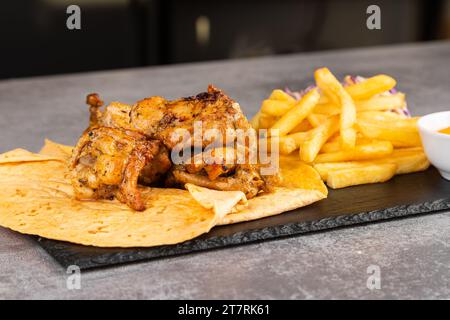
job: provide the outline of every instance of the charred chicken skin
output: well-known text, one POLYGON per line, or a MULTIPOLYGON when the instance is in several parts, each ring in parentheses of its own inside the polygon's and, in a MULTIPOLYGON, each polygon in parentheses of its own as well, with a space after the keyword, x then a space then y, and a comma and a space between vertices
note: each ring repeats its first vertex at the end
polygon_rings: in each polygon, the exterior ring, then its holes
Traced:
MULTIPOLYGON (((210 131, 214 130, 223 137, 234 134, 236 129, 248 130, 252 128, 241 110, 239 105, 221 91, 210 85, 207 92, 201 93, 196 96, 170 101, 158 96, 143 99, 133 106, 121 103, 114 102, 106 107, 104 112, 98 111, 102 104, 98 97, 94 94, 87 96, 91 107, 91 122, 100 126, 136 131, 140 132, 154 139, 161 140, 170 150, 180 143, 180 139, 174 132, 183 128, 192 134, 196 123, 201 123, 203 131, 210 131)), ((208 138, 202 135, 201 140, 202 147, 206 147, 213 142, 214 137, 208 138)), ((194 141, 186 141, 186 148, 190 142, 193 146, 194 141)), ((231 139, 236 137, 228 137, 231 139)))
POLYGON ((80 139, 73 152, 71 164, 72 168, 72 182, 77 199, 111 199, 115 197, 135 210, 140 211, 145 209, 138 187, 139 176, 144 173, 141 179, 147 184, 155 182, 170 169, 171 165, 167 148, 157 140, 150 140, 146 136, 136 132, 104 127, 94 127, 87 130, 80 139))
POLYGON ((239 156, 243 159, 249 159, 248 148, 240 148, 244 151, 240 151, 238 148, 227 146, 214 148, 207 151, 199 153, 193 156, 187 164, 174 165, 171 170, 166 181, 166 185, 171 186, 182 186, 187 183, 191 183, 200 186, 217 190, 232 191, 243 191, 248 199, 257 195, 260 190, 270 191, 270 186, 259 173, 259 165, 238 161, 239 156))
MULTIPOLYGON (((196 96, 170 101, 158 96, 147 98, 132 106, 114 101, 101 110, 103 103, 97 94, 89 94, 86 101, 90 107, 90 126, 80 139, 74 150, 71 163, 73 176, 72 180, 78 199, 116 198, 136 210, 140 211, 145 209, 138 187, 139 183, 147 185, 164 180, 167 186, 183 186, 188 183, 219 190, 239 190, 244 192, 248 198, 254 197, 261 191, 270 191, 272 183, 260 174, 258 164, 241 163, 235 161, 239 153, 236 147, 237 129, 248 130, 252 128, 238 105, 221 91, 210 85, 207 92, 201 93, 196 96), (194 155, 185 163, 172 163, 170 153, 175 148, 192 151, 194 155), (181 129, 189 133, 189 138, 185 139, 177 133, 181 129), (200 136, 195 134, 197 124, 201 124, 200 136), (216 146, 210 150, 205 150, 212 145, 216 146), (227 136, 226 143, 221 140, 227 136), (208 135, 207 132, 216 132, 208 135)), ((244 145, 242 149, 248 151, 248 145, 244 145)))

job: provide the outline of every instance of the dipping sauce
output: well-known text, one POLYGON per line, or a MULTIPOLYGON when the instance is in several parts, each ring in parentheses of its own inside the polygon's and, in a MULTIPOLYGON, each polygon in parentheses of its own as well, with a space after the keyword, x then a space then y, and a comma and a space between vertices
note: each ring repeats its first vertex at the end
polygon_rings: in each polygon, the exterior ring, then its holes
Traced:
POLYGON ((450 135, 450 127, 437 131, 440 133, 446 134, 450 135))

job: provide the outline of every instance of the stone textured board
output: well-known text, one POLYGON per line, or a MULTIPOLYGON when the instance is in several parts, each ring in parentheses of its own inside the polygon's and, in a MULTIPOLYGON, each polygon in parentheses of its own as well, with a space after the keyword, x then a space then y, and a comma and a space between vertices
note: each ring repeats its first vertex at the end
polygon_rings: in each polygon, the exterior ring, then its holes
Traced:
POLYGON ((209 233, 190 241, 175 245, 146 248, 134 248, 124 249, 88 247, 64 242, 38 238, 38 243, 63 266, 77 265, 82 269, 110 266, 118 264, 165 257, 230 246, 245 244, 252 242, 347 226, 352 225, 439 211, 450 209, 450 183, 441 178, 435 169, 432 168, 424 172, 399 176, 384 184, 365 185, 336 190, 331 190, 328 198, 309 206, 267 218, 232 225, 215 227, 209 233))

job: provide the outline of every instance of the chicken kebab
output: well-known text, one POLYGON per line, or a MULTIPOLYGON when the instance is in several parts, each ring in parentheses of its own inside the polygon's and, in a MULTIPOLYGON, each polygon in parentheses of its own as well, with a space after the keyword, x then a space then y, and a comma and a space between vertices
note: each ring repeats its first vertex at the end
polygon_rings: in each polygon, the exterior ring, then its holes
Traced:
POLYGON ((71 162, 72 182, 77 199, 117 199, 138 211, 144 210, 145 206, 138 185, 154 185, 163 184, 169 187, 183 187, 187 183, 218 190, 242 190, 249 199, 261 192, 270 192, 277 180, 277 175, 265 176, 261 174, 261 166, 258 162, 250 161, 249 155, 255 146, 247 141, 256 139, 256 134, 242 112, 239 105, 220 90, 210 85, 208 91, 191 97, 170 101, 158 96, 150 97, 131 105, 115 102, 110 103, 102 111, 103 102, 97 94, 88 94, 87 103, 90 107, 90 124, 79 140, 73 151, 71 162), (189 161, 178 162, 171 157, 176 149, 182 153, 189 151, 189 161), (239 130, 245 131, 249 136, 244 142, 237 143, 239 130), (195 135, 195 125, 201 124, 201 136, 195 135), (179 134, 180 130, 189 133, 188 138, 179 134), (249 161, 235 161, 240 157, 249 161), (211 131, 217 134, 206 134, 211 131), (228 138, 223 142, 223 136, 228 138))

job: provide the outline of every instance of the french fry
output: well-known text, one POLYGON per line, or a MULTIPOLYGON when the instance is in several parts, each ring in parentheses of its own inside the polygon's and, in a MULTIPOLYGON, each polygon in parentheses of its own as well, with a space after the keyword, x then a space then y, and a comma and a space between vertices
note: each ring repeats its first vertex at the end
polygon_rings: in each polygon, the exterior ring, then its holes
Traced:
POLYGON ((303 132, 293 133, 283 137, 280 137, 281 140, 288 139, 292 139, 296 144, 298 148, 304 141, 305 141, 310 138, 313 130, 309 130, 311 131, 303 132))
POLYGON ((337 133, 333 135, 329 138, 328 142, 339 142, 340 140, 340 136, 338 131, 337 133))
POLYGON ((361 112, 357 114, 357 123, 361 123, 365 124, 369 123, 384 127, 391 128, 396 128, 406 130, 414 131, 418 131, 417 125, 418 117, 411 118, 407 118, 392 112, 368 111, 370 112, 361 112))
POLYGON ((342 95, 342 111, 340 121, 340 125, 341 145, 344 150, 348 150, 354 148, 356 143, 356 131, 353 127, 356 119, 356 113, 354 104, 351 98, 347 95, 342 95))
POLYGON ((310 123, 312 127, 317 127, 325 121, 328 117, 327 115, 311 113, 307 117, 308 122, 310 123))
POLYGON ((322 147, 331 136, 336 133, 339 129, 338 119, 336 116, 328 119, 321 125, 309 131, 308 130, 309 135, 306 140, 302 141, 300 144, 300 149, 299 153, 300 155, 300 159, 306 162, 313 162, 322 147))
POLYGON ((341 142, 343 149, 350 149, 354 148, 356 141, 356 132, 353 126, 354 126, 356 119, 356 109, 351 96, 344 89, 341 84, 327 68, 321 68, 315 71, 315 79, 318 86, 327 97, 334 103, 341 106, 340 123, 341 142))
POLYGON ((413 118, 406 118, 406 116, 401 115, 397 113, 388 111, 365 111, 363 112, 358 112, 357 115, 357 121, 359 120, 363 120, 375 122, 394 121, 410 120, 413 118))
POLYGON ((328 153, 341 151, 341 145, 339 141, 329 141, 323 145, 319 153, 328 153))
MULTIPOLYGON (((279 150, 280 154, 284 155, 288 155, 297 149, 298 149, 302 142, 309 138, 310 134, 309 132, 296 132, 298 133, 293 133, 289 135, 278 137, 277 136, 279 143, 279 150)), ((270 149, 271 143, 269 137, 268 144, 269 151, 271 151, 270 149)))
MULTIPOLYGON (((318 89, 312 89, 298 101, 282 90, 274 90, 268 99, 263 102, 261 109, 251 122, 254 127, 276 129, 280 154, 287 159, 294 159, 293 163, 310 163, 331 188, 340 188, 353 185, 388 181, 394 174, 402 174, 426 170, 430 164, 423 150, 417 128, 417 118, 409 118, 401 112, 391 112, 395 110, 402 110, 406 108, 405 94, 400 92, 393 94, 382 94, 395 87, 396 81, 387 75, 378 75, 355 84, 353 78, 345 77, 346 87, 342 85, 326 67, 315 71, 314 76, 318 89), (299 148, 299 158, 294 158, 293 152, 299 148)), ((276 138, 272 132, 269 140, 276 138)))
MULTIPOLYGON (((338 139, 331 141, 331 138, 327 143, 323 145, 322 150, 321 148, 320 153, 330 153, 335 152, 342 151, 341 145, 338 139)), ((356 144, 359 145, 372 143, 375 140, 367 138, 363 137, 357 137, 356 144)))
POLYGON ((334 162, 338 162, 358 160, 366 160, 379 158, 387 156, 393 152, 393 145, 388 141, 377 141, 369 144, 359 145, 355 146, 355 148, 351 150, 347 150, 329 153, 324 153, 317 155, 314 161, 315 163, 334 162))
POLYGON ((278 118, 272 116, 264 113, 263 114, 262 110, 259 116, 259 129, 267 129, 271 127, 277 120, 278 118))
POLYGON ((396 156, 400 155, 416 153, 424 153, 424 151, 423 147, 419 146, 421 147, 410 147, 398 148, 394 149, 392 156, 396 156))
POLYGON ((279 137, 280 141, 280 153, 285 155, 289 154, 299 148, 303 142, 307 140, 311 135, 311 133, 309 132, 297 132, 299 133, 295 133, 285 136, 279 137))
POLYGON ((262 102, 261 109, 262 113, 266 114, 271 116, 278 117, 282 116, 287 112, 295 105, 295 101, 292 101, 294 102, 278 100, 267 99, 262 102))
POLYGON ((401 92, 387 96, 376 96, 371 98, 367 100, 360 100, 355 101, 356 108, 358 112, 367 111, 380 111, 396 109, 400 109, 404 108, 405 104, 405 94, 401 92))
POLYGON ((306 94, 296 103, 292 109, 291 109, 278 120, 270 129, 277 129, 280 136, 287 135, 293 129, 310 114, 314 107, 317 103, 320 97, 317 89, 312 89, 306 94))
POLYGON ((274 89, 276 90, 273 90, 269 98, 270 100, 274 100, 285 101, 289 103, 295 103, 296 101, 294 98, 282 90, 278 89, 274 89))
POLYGON ((252 118, 250 121, 250 123, 253 129, 258 130, 259 128, 260 123, 261 111, 258 111, 252 118))
POLYGON ((406 121, 376 122, 364 120, 358 120, 357 126, 359 131, 366 137, 376 139, 389 141, 396 147, 410 147, 421 146, 421 140, 416 125, 414 121, 406 121))
POLYGON ((279 150, 280 154, 287 155, 291 154, 291 153, 297 149, 298 149, 298 145, 296 144, 295 140, 294 140, 290 138, 286 139, 282 139, 280 142, 280 145, 279 150))
MULTIPOLYGON (((400 92, 397 93, 392 95, 380 96, 375 96, 367 100, 356 100, 354 101, 357 112, 372 111, 384 111, 398 109, 405 109, 405 94, 400 92)), ((319 100, 319 104, 315 108, 313 112, 315 113, 329 115, 335 115, 340 113, 341 109, 338 105, 330 102, 326 103, 321 103, 319 100)))
POLYGON ((296 144, 295 140, 291 139, 282 139, 281 141, 280 139, 279 150, 280 154, 284 155, 288 155, 290 154, 297 149, 298 149, 298 145, 296 144))
POLYGON ((327 96, 321 94, 320 98, 318 103, 321 104, 329 104, 330 102, 327 96))
POLYGON ((351 161, 347 162, 338 162, 320 163, 316 163, 312 166, 316 169, 323 180, 326 181, 328 177, 329 172, 334 171, 345 169, 355 168, 362 167, 366 166, 370 164, 370 162, 356 161, 351 161))
POLYGON ((310 122, 306 119, 301 122, 293 129, 292 129, 291 133, 294 133, 308 131, 312 129, 313 129, 313 127, 310 122))
POLYGON ((375 95, 389 90, 395 87, 396 83, 395 79, 386 75, 378 75, 373 77, 369 78, 362 82, 351 85, 345 87, 346 92, 348 92, 353 99, 357 100, 361 100, 368 99, 375 95))
MULTIPOLYGON (((284 155, 288 155, 290 154, 298 148, 298 146, 295 141, 294 139, 281 139, 281 137, 279 137, 279 147, 278 149, 280 154, 284 155)), ((271 141, 269 137, 269 145, 270 147, 270 141, 271 141)), ((269 151, 273 152, 272 151, 269 147, 269 151)))
POLYGON ((430 164, 425 154, 421 148, 406 148, 404 149, 396 149, 389 156, 373 160, 363 161, 332 162, 314 164, 314 168, 319 172, 323 180, 327 180, 328 174, 331 171, 353 168, 367 167, 371 165, 391 163, 396 165, 397 167, 395 174, 404 174, 426 170, 430 164))
POLYGON ((326 181, 328 186, 334 189, 363 184, 384 182, 392 178, 396 171, 396 165, 391 163, 387 163, 385 164, 375 164, 361 167, 351 168, 342 169, 329 172, 326 181))
POLYGON ((314 108, 313 112, 317 114, 321 114, 330 116, 340 114, 341 110, 340 106, 332 103, 325 103, 323 104, 319 104, 314 108))
POLYGON ((422 151, 415 151, 409 150, 405 149, 396 150, 388 157, 377 160, 378 163, 394 163, 397 167, 396 174, 404 174, 427 170, 426 169, 430 166, 430 164, 424 152, 422 151))
POLYGON ((324 95, 328 98, 329 102, 335 105, 341 105, 341 99, 342 91, 345 91, 343 87, 339 81, 335 77, 328 68, 320 68, 315 71, 314 75, 316 83, 324 95))

